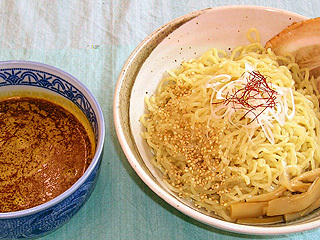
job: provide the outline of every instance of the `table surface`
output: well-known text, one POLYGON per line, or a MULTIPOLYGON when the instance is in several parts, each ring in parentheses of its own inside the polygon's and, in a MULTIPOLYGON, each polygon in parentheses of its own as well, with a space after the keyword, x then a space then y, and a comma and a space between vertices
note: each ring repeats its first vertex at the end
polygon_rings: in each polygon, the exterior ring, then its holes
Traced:
POLYGON ((1 27, 0 25, 1 60, 11 60, 15 59, 36 61, 48 64, 64 70, 82 81, 92 92, 100 104, 105 118, 106 130, 105 146, 101 172, 96 188, 85 206, 66 224, 53 233, 41 238, 45 240, 60 239, 180 239, 317 239, 320 234, 320 229, 313 230, 301 233, 276 236, 254 236, 242 235, 219 230, 201 223, 181 213, 161 199, 144 184, 132 169, 126 159, 118 142, 113 123, 113 111, 112 107, 114 90, 119 74, 126 60, 139 43, 151 33, 166 23, 178 17, 194 11, 211 7, 226 5, 258 5, 279 8, 295 12, 308 17, 319 17, 320 1, 316 0, 300 1, 280 0, 183 0, 67 0, 38 0, 23 1, 1 0, 0 5, 1 27))

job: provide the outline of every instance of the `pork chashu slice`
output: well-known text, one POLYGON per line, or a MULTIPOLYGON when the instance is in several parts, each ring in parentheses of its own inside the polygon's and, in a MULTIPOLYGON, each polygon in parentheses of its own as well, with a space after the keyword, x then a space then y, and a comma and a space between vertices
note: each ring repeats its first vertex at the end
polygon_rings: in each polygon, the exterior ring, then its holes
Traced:
POLYGON ((286 28, 277 35, 268 41, 265 46, 266 48, 270 48, 278 55, 282 55, 286 53, 291 53, 295 57, 296 61, 299 65, 301 69, 305 67, 310 70, 310 74, 316 78, 320 77, 320 17, 294 23, 286 28))

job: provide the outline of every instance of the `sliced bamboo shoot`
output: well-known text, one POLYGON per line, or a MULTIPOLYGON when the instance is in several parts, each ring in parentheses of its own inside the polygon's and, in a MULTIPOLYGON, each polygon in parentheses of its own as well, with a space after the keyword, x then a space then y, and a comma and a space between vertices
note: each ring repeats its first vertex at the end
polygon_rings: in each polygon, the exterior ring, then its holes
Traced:
POLYGON ((235 203, 230 205, 230 217, 233 219, 250 218, 254 218, 259 217, 265 215, 266 211, 266 206, 267 208, 268 204, 269 203, 265 202, 250 203, 246 202, 242 202, 238 203, 235 203))
POLYGON ((320 178, 317 178, 317 179, 310 187, 307 192, 295 195, 288 197, 281 197, 270 201, 268 207, 267 212, 267 216, 273 216, 291 213, 300 211, 307 208, 308 207, 316 201, 320 196, 320 178))
POLYGON ((279 223, 283 222, 284 220, 283 216, 276 216, 272 217, 268 217, 258 218, 253 218, 239 219, 238 218, 237 223, 246 224, 250 224, 263 225, 279 223))
POLYGON ((277 198, 283 194, 283 192, 287 190, 285 187, 282 186, 272 192, 259 195, 246 198, 246 201, 249 202, 262 202, 269 201, 273 199, 277 198))
POLYGON ((291 221, 293 220, 307 215, 316 209, 320 207, 320 197, 318 200, 311 205, 306 209, 302 210, 301 211, 287 214, 285 214, 284 218, 286 222, 291 221))

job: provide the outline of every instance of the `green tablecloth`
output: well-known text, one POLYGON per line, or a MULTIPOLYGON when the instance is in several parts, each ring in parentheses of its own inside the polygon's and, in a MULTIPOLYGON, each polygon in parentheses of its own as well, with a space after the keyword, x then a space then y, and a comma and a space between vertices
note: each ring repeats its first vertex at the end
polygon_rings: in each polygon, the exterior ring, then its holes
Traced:
POLYGON ((145 37, 164 24, 178 17, 194 11, 210 7, 225 5, 259 5, 280 8, 310 17, 316 17, 320 15, 320 1, 316 0, 303 1, 277 0, 227 0, 223 1, 215 0, 174 0, 58 0, 16 0, 1 0, 0 5, 0 47, 1 51, 0 60, 10 60, 17 59, 41 62, 60 68, 76 77, 86 85, 93 93, 101 105, 104 114, 106 126, 106 135, 104 155, 101 172, 96 188, 88 202, 69 222, 55 232, 43 238, 47 240, 54 239, 160 239, 269 239, 319 239, 320 229, 310 231, 302 233, 272 237, 268 236, 248 236, 222 231, 205 225, 186 216, 170 206, 156 195, 140 180, 127 161, 118 142, 113 123, 112 102, 116 82, 123 65, 130 54, 145 37))

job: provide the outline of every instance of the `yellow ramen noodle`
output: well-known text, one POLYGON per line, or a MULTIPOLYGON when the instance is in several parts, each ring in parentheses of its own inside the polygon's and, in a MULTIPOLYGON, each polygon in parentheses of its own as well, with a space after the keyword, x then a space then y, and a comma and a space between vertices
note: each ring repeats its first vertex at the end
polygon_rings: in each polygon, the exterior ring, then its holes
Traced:
MULTIPOLYGON (((180 197, 191 200, 198 207, 214 213, 229 221, 234 221, 242 217, 237 217, 236 203, 245 203, 259 196, 264 196, 262 200, 258 198, 249 208, 257 207, 259 214, 242 216, 247 222, 256 217, 262 219, 276 215, 267 211, 270 198, 289 197, 306 192, 311 192, 309 188, 316 177, 301 180, 297 179, 301 174, 318 170, 320 161, 319 120, 319 96, 314 79, 309 77, 308 69, 300 69, 291 56, 276 56, 270 49, 266 49, 258 42, 248 37, 251 43, 234 49, 229 55, 224 51, 213 48, 204 53, 201 57, 182 63, 180 68, 168 71, 168 75, 160 82, 154 95, 145 99, 148 110, 140 119, 146 129, 142 134, 154 153, 153 164, 162 172, 164 183, 180 197), (264 130, 258 123, 257 113, 250 123, 244 116, 246 110, 236 110, 231 103, 228 107, 233 111, 233 115, 224 115, 227 107, 226 101, 217 101, 219 88, 209 87, 227 84, 240 79, 248 70, 248 66, 267 78, 270 88, 290 89, 293 98, 293 103, 287 95, 284 105, 291 117, 282 122, 270 119, 269 130, 264 130), (296 181, 302 184, 295 188, 296 181)), ((301 208, 288 211, 299 212, 301 208)))

